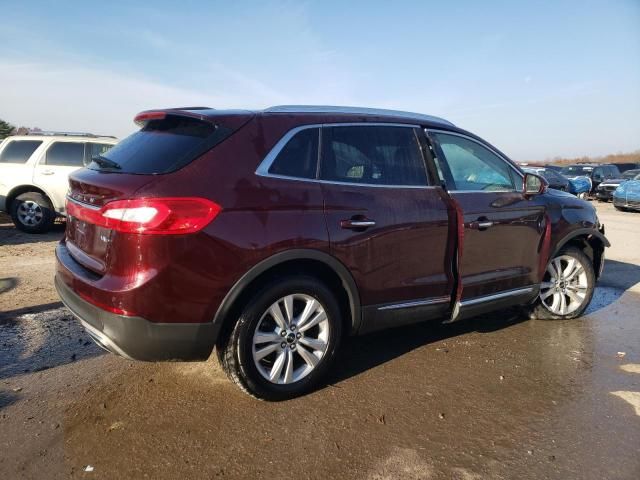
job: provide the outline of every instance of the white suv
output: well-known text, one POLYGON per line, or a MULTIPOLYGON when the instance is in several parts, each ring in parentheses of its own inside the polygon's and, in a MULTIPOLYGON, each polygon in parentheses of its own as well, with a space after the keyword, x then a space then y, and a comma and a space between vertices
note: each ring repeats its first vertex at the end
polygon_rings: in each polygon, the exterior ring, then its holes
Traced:
POLYGON ((68 188, 68 175, 75 170, 88 164, 92 157, 100 155, 117 143, 117 138, 88 134, 41 132, 22 136, 9 136, 0 143, 0 211, 8 212, 17 228, 30 233, 42 233, 48 231, 54 223, 56 216, 65 214, 65 199, 68 188))

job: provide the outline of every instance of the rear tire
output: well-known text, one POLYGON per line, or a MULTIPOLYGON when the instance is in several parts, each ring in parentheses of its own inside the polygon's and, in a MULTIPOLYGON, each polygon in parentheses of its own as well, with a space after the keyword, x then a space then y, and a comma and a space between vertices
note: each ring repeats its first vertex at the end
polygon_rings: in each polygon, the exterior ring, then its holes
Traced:
POLYGON ((320 384, 335 358, 342 334, 342 323, 339 306, 334 294, 321 282, 312 277, 304 276, 295 276, 270 283, 255 295, 245 307, 227 340, 218 350, 218 356, 226 375, 246 393, 257 398, 272 401, 286 400, 309 392, 320 384))
POLYGON ((38 234, 47 232, 51 229, 54 223, 56 216, 52 203, 46 196, 38 192, 27 192, 17 196, 11 203, 10 215, 15 226, 19 229, 27 233, 34 233, 38 234))
POLYGON ((530 317, 536 319, 552 320, 561 319, 573 319, 582 315, 592 299, 594 291, 596 278, 592 262, 582 251, 574 247, 569 247, 562 250, 551 259, 542 282, 539 295, 532 307, 530 317))

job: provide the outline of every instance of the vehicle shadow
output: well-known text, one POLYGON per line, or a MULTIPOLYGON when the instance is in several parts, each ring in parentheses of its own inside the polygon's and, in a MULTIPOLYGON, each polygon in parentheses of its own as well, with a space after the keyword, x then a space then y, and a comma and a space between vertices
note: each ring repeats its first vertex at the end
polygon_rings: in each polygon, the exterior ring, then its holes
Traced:
POLYGON ((57 241, 61 239, 64 234, 66 224, 64 220, 57 220, 53 227, 49 232, 41 234, 31 234, 20 231, 15 227, 10 218, 5 214, 0 214, 0 245, 17 245, 57 241))
POLYGON ((346 338, 340 350, 336 364, 340 368, 334 368, 327 383, 330 385, 357 375, 392 360, 420 347, 443 340, 474 332, 488 333, 504 329, 528 320, 527 316, 519 309, 512 308, 487 315, 472 318, 449 324, 443 324, 436 322, 425 322, 409 326, 401 327, 366 335, 346 338))
POLYGON ((64 234, 66 224, 62 221, 57 221, 49 232, 41 234, 31 234, 20 231, 12 224, 0 224, 0 245, 17 245, 48 242, 52 242, 60 240, 64 234))
POLYGON ((590 314, 602 309, 612 304, 629 289, 640 282, 640 265, 633 264, 614 260, 606 260, 602 277, 598 281, 594 296, 585 314, 590 314))
POLYGON ((0 312, 0 325, 7 324, 15 321, 16 317, 27 314, 35 314, 43 312, 50 310, 57 309, 63 306, 62 302, 52 302, 50 303, 26 307, 21 308, 2 312, 0 312))
POLYGON ((68 310, 58 302, 34 307, 4 312, 0 319, 0 380, 27 373, 41 371, 91 357, 95 357, 104 353, 90 338, 68 310))
POLYGON ((15 277, 9 277, 7 278, 0 278, 0 294, 2 294, 14 289, 18 284, 19 283, 19 279, 15 277))
POLYGON ((8 406, 17 401, 18 397, 17 395, 11 392, 5 391, 0 391, 0 410, 3 408, 8 406))
MULTIPOLYGON (((512 308, 449 324, 443 324, 436 322, 426 322, 361 336, 346 338, 338 356, 336 364, 341 366, 334 369, 327 383, 333 384, 362 373, 426 345, 473 332, 488 333, 508 328, 529 319, 522 309, 512 308)), ((640 281, 640 266, 620 261, 608 260, 603 275, 597 285, 592 302, 585 312, 586 315, 596 312, 612 304, 630 288, 640 281)))

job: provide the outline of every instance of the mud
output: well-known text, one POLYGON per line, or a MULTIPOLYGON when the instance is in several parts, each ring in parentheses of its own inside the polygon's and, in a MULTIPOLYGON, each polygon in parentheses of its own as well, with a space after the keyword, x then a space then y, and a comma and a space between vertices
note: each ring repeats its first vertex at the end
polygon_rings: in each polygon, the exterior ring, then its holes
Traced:
POLYGON ((132 362, 105 353, 93 344, 57 301, 51 282, 53 268, 52 251, 62 231, 36 238, 17 233, 0 221, 0 345, 0 478, 298 478, 433 479, 519 478, 640 479, 640 241, 640 214, 615 212, 610 204, 597 206, 612 243, 605 272, 586 318, 563 322, 529 321, 512 312, 502 312, 447 326, 424 324, 347 340, 327 387, 300 399, 269 404, 249 398, 227 381, 215 361, 183 364, 155 364, 132 362))

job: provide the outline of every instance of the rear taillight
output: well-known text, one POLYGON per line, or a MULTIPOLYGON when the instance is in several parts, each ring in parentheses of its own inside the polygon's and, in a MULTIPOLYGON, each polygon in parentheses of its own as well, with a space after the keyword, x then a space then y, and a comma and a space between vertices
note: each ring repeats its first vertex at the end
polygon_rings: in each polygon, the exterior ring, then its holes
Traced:
POLYGON ((67 199, 67 210, 68 214, 78 219, 95 225, 125 233, 146 234, 186 234, 198 232, 207 225, 219 214, 222 209, 218 204, 207 199, 186 197, 173 197, 169 198, 143 198, 112 201, 99 208, 94 208, 82 205, 67 199))

